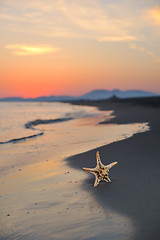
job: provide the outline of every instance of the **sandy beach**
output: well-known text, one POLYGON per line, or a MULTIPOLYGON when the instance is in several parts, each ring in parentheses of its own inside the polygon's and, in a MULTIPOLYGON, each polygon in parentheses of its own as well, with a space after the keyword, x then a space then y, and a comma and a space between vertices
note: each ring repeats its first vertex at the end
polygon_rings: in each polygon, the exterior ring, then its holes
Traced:
POLYGON ((103 210, 106 214, 107 219, 107 209, 109 208, 129 218, 134 226, 133 234, 128 239, 143 240, 147 240, 151 239, 156 240, 160 239, 160 231, 159 227, 160 219, 160 210, 159 206, 160 194, 160 149, 159 145, 160 141, 160 103, 159 98, 149 98, 151 99, 127 100, 118 101, 116 100, 111 101, 79 102, 75 103, 94 106, 98 106, 102 110, 114 110, 116 117, 110 120, 110 122, 119 124, 124 123, 145 122, 149 122, 150 131, 134 135, 133 137, 98 148, 80 155, 74 156, 68 159, 68 163, 73 167, 77 169, 82 169, 83 166, 88 167, 95 167, 94 162, 96 151, 99 150, 104 164, 106 164, 114 161, 118 161, 118 165, 112 170, 110 175, 112 180, 111 184, 102 183, 93 191, 90 184, 93 184, 94 178, 91 174, 86 175, 85 185, 83 182, 82 187, 93 195, 97 202, 101 204, 103 210))
MULTIPOLYGON (((160 211, 159 207, 160 191, 160 175, 159 171, 160 165, 160 156, 159 147, 160 133, 159 122, 160 116, 159 99, 157 99, 155 104, 151 98, 148 103, 134 100, 122 101, 118 100, 108 101, 77 102, 71 103, 77 105, 96 106, 105 114, 100 117, 97 115, 90 117, 58 123, 58 125, 40 126, 37 130, 44 131, 43 135, 37 138, 14 144, 1 146, 2 156, 4 151, 7 151, 6 159, 1 158, 4 164, 7 158, 11 161, 7 163, 10 169, 1 170, 0 187, 1 191, 0 198, 1 205, 0 212, 1 216, 0 239, 3 240, 49 240, 90 239, 97 240, 101 238, 112 240, 145 240, 149 239, 158 240, 160 236, 159 224, 160 220, 160 211), (83 171, 83 167, 95 167, 96 163, 96 151, 99 150, 102 162, 106 165, 114 161, 119 162, 110 172, 111 183, 101 182, 97 187, 93 188, 94 180, 94 176, 83 171), (56 137, 61 143, 60 136, 67 138, 65 145, 56 146, 53 140, 54 133, 58 134, 56 137), (111 132, 115 137, 106 143, 102 138, 111 132), (11 153, 16 155, 14 161, 19 163, 14 165, 13 159, 9 157, 11 153), (143 123, 149 123, 150 131, 145 130, 146 125, 143 123), (116 133, 111 131, 120 131, 120 135, 116 138, 116 133), (74 140, 74 143, 67 143, 67 139, 74 140), (124 137, 121 131, 127 131, 124 137), (88 137, 94 138, 93 143, 88 137), (59 152, 55 149, 63 149, 59 152), (133 133, 130 135, 131 127, 133 133), (75 130, 71 134, 71 129, 75 130), (111 112, 114 117, 110 116, 111 112), (79 141, 76 136, 80 137, 79 141), (27 152, 23 151, 28 148, 27 152)), ((97 114, 97 110, 92 107, 89 111, 97 114)))

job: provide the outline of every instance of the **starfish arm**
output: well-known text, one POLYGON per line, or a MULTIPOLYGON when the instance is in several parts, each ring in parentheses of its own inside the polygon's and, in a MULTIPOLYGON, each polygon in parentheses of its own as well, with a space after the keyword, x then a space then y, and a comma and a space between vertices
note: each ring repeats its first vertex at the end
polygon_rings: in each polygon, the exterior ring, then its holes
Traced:
POLYGON ((95 173, 95 178, 94 187, 98 186, 99 182, 101 181, 95 173))
POLYGON ((100 158, 99 151, 96 152, 97 166, 99 168, 103 168, 104 166, 101 161, 100 158))
POLYGON ((110 164, 106 166, 105 165, 105 169, 108 169, 109 170, 119 162, 114 162, 110 164))
POLYGON ((84 171, 89 172, 94 174, 95 169, 93 168, 94 169, 88 168, 83 168, 84 171))
POLYGON ((104 180, 107 182, 111 182, 111 179, 107 176, 105 176, 104 180))

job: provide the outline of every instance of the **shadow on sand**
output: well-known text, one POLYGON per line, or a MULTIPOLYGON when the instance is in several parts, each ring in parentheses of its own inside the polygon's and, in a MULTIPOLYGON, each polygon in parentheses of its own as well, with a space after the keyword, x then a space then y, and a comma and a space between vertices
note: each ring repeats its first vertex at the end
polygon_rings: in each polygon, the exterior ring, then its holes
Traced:
POLYGON ((98 149, 100 153, 102 161, 105 165, 117 160, 119 164, 117 165, 111 170, 110 175, 112 182, 110 183, 100 183, 100 185, 93 190, 94 177, 92 174, 88 174, 89 181, 83 183, 82 187, 91 194, 102 207, 104 211, 109 208, 124 216, 127 216, 132 222, 135 229, 133 239, 138 240, 160 240, 160 209, 159 205, 160 201, 160 158, 159 147, 160 137, 157 132, 153 130, 153 131, 137 134, 130 138, 125 140, 107 145, 91 151, 68 158, 67 161, 71 167, 82 170, 83 167, 96 167, 96 161, 95 156, 98 149))

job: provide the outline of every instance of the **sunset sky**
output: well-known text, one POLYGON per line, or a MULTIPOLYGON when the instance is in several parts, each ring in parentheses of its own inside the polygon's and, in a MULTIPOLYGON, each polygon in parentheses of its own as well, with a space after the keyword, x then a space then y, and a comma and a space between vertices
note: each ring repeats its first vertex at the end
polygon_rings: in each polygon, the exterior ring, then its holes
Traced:
POLYGON ((0 0, 0 28, 1 32, 0 45, 0 97, 16 96, 25 97, 33 97, 55 95, 72 95, 77 96, 95 89, 107 89, 111 90, 117 88, 123 90, 134 89, 138 89, 160 93, 160 0, 59 0, 0 0))

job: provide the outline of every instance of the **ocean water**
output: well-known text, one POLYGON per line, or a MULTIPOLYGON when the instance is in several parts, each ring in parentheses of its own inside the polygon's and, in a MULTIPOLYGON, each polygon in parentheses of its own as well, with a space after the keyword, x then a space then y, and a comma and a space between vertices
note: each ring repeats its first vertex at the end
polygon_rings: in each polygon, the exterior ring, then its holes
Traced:
POLYGON ((33 129, 34 124, 33 122, 33 126, 24 126, 28 123, 37 120, 64 119, 68 120, 72 118, 74 119, 92 116, 97 113, 90 108, 86 107, 81 107, 73 106, 68 104, 60 103, 38 103, 30 102, 32 103, 25 102, 27 103, 21 102, 14 102, 6 103, 0 102, 0 111, 1 115, 0 124, 0 142, 1 144, 13 139, 19 139, 25 137, 31 136, 39 133, 40 131, 37 129, 33 129))
POLYGON ((18 166, 42 161, 43 159, 54 155, 55 160, 62 159, 71 155, 86 151, 96 147, 132 136, 134 133, 141 132, 148 130, 148 123, 138 124, 119 125, 115 124, 99 125, 98 123, 108 119, 108 122, 113 116, 111 111, 100 111, 95 107, 81 106, 77 106, 65 103, 38 103, 12 102, 8 103, 2 102, 0 105, 0 145, 1 155, 0 159, 1 167, 1 171, 18 166), (25 154, 29 156, 28 162, 22 160, 25 158, 25 154))
MULTIPOLYGON (((73 127, 79 119, 88 119, 92 116, 97 116, 98 112, 95 108, 81 107, 73 106, 68 104, 60 103, 34 103, 13 102, 9 103, 0 103, 0 146, 1 154, 0 158, 1 168, 1 172, 14 167, 22 165, 25 165, 39 161, 39 162, 48 157, 54 155, 56 159, 60 156, 62 159, 67 152, 70 148, 69 145, 75 144, 80 139, 76 137, 76 127, 73 127), (28 161, 22 160, 25 159, 26 153, 29 157, 28 161), (66 147, 66 153, 64 150, 66 147), (61 150, 63 147, 63 151, 61 150)), ((77 127, 78 130, 81 127, 77 127)))
POLYGON ((105 235, 109 239, 127 239, 127 235, 133 231, 130 220, 109 209, 107 212, 107 218, 100 206, 93 197, 80 188, 86 176, 86 173, 70 168, 63 160, 67 157, 99 147, 103 145, 130 137, 135 133, 149 131, 148 123, 124 124, 126 125, 110 124, 109 120, 114 117, 114 111, 99 111, 96 107, 78 106, 72 105, 65 103, 27 103, 21 102, 15 103, 0 103, 0 204, 0 239, 5 240, 15 239, 16 240, 40 240, 44 239, 48 240, 77 239, 99 239, 105 235), (99 123, 108 119, 108 124, 99 124, 99 123))

